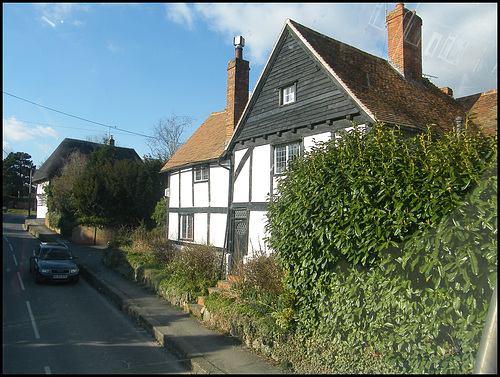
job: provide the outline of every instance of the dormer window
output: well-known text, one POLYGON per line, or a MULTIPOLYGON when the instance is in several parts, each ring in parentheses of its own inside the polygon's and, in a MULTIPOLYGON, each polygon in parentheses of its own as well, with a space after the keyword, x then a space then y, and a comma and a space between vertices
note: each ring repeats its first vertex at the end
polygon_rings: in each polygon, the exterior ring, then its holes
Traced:
POLYGON ((296 83, 293 84, 282 88, 280 92, 280 105, 285 105, 290 104, 295 102, 296 98, 296 83))
POLYGON ((209 170, 207 165, 205 165, 201 166, 195 167, 195 177, 194 181, 197 182, 199 182, 208 181, 209 177, 209 170))

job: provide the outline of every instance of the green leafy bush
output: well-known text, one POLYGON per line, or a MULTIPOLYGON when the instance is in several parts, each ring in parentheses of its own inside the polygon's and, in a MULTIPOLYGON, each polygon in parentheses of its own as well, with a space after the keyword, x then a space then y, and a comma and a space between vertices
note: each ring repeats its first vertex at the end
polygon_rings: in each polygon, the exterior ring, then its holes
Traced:
POLYGON ((358 129, 340 139, 322 144, 292 163, 270 204, 267 223, 268 243, 277 254, 286 273, 285 283, 295 297, 295 309, 299 329, 306 334, 321 334, 330 338, 333 346, 358 352, 370 346, 377 354, 384 354, 400 370, 412 372, 470 372, 496 276, 496 154, 496 136, 488 138, 472 136, 465 131, 460 137, 453 132, 437 137, 429 131, 411 138, 405 138, 400 131, 377 124, 365 135, 358 129))

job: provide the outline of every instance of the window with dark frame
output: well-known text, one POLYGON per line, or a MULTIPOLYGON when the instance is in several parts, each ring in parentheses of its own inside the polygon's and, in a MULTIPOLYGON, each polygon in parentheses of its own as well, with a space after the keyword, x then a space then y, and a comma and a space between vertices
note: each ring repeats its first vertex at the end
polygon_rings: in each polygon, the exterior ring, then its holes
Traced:
POLYGON ((296 83, 292 83, 294 84, 281 88, 280 93, 280 105, 285 105, 290 104, 295 102, 296 98, 296 83))
POLYGON ((181 240, 185 240, 192 241, 194 237, 193 234, 193 221, 194 215, 192 214, 181 214, 179 215, 180 219, 180 238, 181 240))
POLYGON ((195 182, 197 182, 208 181, 209 177, 209 169, 207 165, 205 165, 201 166, 195 167, 195 182))
POLYGON ((275 174, 282 174, 285 170, 289 162, 295 158, 300 154, 300 142, 296 142, 283 145, 275 146, 274 161, 275 174))

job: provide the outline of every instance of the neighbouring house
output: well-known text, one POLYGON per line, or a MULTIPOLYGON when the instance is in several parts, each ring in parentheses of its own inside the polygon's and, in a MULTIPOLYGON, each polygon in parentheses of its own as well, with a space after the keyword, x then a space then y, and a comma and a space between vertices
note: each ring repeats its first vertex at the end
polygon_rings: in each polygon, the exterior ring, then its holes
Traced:
POLYGON ((487 135, 493 135, 497 134, 497 108, 498 96, 497 89, 464 97, 457 98, 457 102, 461 103, 467 113, 472 117, 473 121, 483 128, 483 132, 487 135))
MULTIPOLYGON (((106 145, 97 143, 69 138, 65 138, 56 149, 35 173, 32 179, 33 184, 36 185, 36 218, 45 218, 47 213, 46 197, 45 192, 45 187, 50 184, 52 179, 60 174, 62 168, 65 162, 75 151, 79 151, 83 155, 89 156, 92 152, 106 145)), ((126 159, 141 160, 139 156, 134 149, 115 146, 115 142, 111 135, 108 141, 107 145, 115 149, 119 159, 126 159)))
MULTIPOLYGON (((442 132, 456 127, 457 119, 464 118, 470 109, 486 113, 478 101, 466 108, 462 102, 453 98, 451 91, 438 88, 422 75, 421 29, 422 19, 399 3, 395 9, 386 15, 389 46, 389 61, 369 54, 317 32, 289 19, 285 23, 252 93, 232 133, 230 127, 226 127, 226 134, 222 136, 224 114, 230 108, 229 82, 231 77, 228 72, 228 109, 224 112, 212 114, 162 170, 170 174, 170 194, 168 238, 173 240, 213 244, 226 250, 235 263, 253 255, 256 250, 265 250, 265 226, 268 201, 291 158, 313 147, 316 142, 329 140, 353 127, 353 122, 366 128, 377 121, 399 126, 409 135, 423 131, 429 125, 442 132)), ((488 103, 494 114, 496 128, 496 104, 488 103)))

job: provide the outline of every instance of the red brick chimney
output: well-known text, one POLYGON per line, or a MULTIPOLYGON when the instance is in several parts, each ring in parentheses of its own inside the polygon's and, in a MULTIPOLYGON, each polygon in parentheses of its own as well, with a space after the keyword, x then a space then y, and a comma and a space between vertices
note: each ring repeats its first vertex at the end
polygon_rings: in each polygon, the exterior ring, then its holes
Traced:
POLYGON ((410 11, 404 7, 404 3, 398 3, 395 10, 389 12, 386 16, 386 20, 388 31, 388 48, 389 62, 403 74, 405 78, 420 81, 422 78, 422 64, 421 35, 422 21, 420 17, 416 15, 415 11, 410 11))
POLYGON ((227 71, 228 71, 227 94, 226 121, 226 140, 230 139, 248 101, 249 85, 249 61, 243 60, 243 49, 245 41, 243 37, 239 36, 234 38, 235 52, 235 58, 229 61, 227 71))

